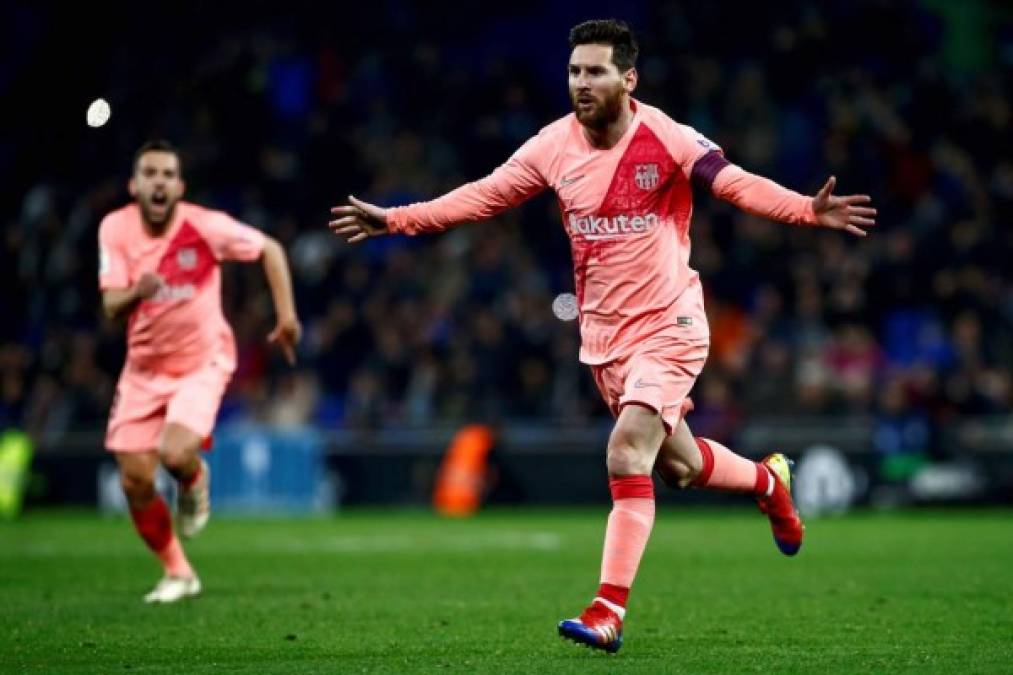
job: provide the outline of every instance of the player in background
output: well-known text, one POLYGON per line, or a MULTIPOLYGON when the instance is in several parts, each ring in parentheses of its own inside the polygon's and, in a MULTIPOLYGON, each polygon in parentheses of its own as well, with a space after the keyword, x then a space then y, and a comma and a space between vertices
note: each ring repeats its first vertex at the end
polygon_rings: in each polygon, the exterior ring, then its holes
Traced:
POLYGON ((791 499, 789 462, 778 452, 756 464, 711 439, 694 438, 683 417, 692 406, 688 395, 707 358, 709 335, 698 273, 689 267, 692 184, 751 213, 798 225, 829 227, 862 236, 876 215, 867 196, 833 196, 835 180, 832 176, 814 197, 803 196, 728 162, 720 148, 689 127, 675 122, 660 110, 631 98, 637 83, 637 44, 626 24, 611 20, 584 22, 571 30, 568 86, 574 112, 543 128, 492 174, 429 202, 385 209, 349 196, 349 204, 332 208, 331 229, 351 243, 390 233, 439 232, 459 223, 489 218, 549 188, 555 191, 571 246, 580 316, 581 360, 590 366, 599 389, 616 419, 607 447, 606 460, 613 506, 607 522, 599 588, 589 607, 577 618, 560 622, 557 630, 566 638, 614 653, 620 648, 628 595, 654 522, 655 505, 652 470, 668 484, 753 494, 769 519, 778 548, 791 556, 802 546, 803 526, 791 499))
POLYGON ((233 260, 247 262, 262 260, 278 320, 267 339, 281 349, 290 365, 295 363, 295 349, 302 331, 296 312, 289 268, 283 249, 277 241, 219 211, 210 210, 181 200, 185 189, 178 152, 166 141, 147 142, 136 154, 128 191, 135 201, 105 216, 99 228, 100 284, 104 311, 109 318, 127 315, 127 355, 112 404, 105 443, 118 461, 122 484, 137 532, 164 566, 164 576, 144 599, 148 603, 168 603, 199 594, 202 586, 174 531, 169 508, 155 488, 156 471, 160 463, 179 481, 178 528, 183 537, 195 536, 205 525, 210 515, 208 466, 198 454, 203 442, 209 439, 223 393, 236 366, 236 348, 232 332, 221 311, 220 262, 233 260))

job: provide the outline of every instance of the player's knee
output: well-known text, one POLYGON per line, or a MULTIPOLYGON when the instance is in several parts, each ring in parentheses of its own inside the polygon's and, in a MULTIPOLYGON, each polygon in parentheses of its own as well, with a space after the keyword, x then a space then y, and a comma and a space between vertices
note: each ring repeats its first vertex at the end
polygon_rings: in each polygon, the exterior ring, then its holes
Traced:
POLYGON ((160 455, 162 463, 171 471, 181 470, 186 468, 193 462, 197 452, 197 448, 189 446, 183 443, 175 442, 164 443, 160 449, 160 455))
POLYGON ((155 492, 154 480, 150 477, 142 475, 130 473, 121 473, 121 485, 128 502, 132 506, 142 505, 147 503, 154 498, 155 492))
POLYGON ((640 447, 634 440, 621 434, 616 434, 610 442, 607 453, 607 466, 609 475, 649 475, 653 458, 645 449, 640 447))

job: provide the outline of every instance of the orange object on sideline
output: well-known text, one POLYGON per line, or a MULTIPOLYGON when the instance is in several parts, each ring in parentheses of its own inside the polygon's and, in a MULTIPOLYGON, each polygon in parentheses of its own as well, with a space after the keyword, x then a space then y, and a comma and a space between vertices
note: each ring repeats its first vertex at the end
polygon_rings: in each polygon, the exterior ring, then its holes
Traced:
POLYGON ((485 483, 488 463, 488 456, 494 442, 494 435, 491 428, 484 425, 475 424, 462 427, 454 437, 449 446, 437 476, 433 499, 433 504, 436 511, 444 515, 463 517, 473 514, 479 508, 485 483))

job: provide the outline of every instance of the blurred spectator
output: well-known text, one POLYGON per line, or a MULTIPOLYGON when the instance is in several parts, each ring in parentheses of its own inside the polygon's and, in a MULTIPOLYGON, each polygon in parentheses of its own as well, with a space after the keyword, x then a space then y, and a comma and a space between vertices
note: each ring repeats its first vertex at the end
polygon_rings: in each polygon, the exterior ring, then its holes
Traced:
MULTIPOLYGON (((193 199, 226 208, 277 237, 288 246, 307 332, 296 371, 286 370, 263 344, 271 319, 264 283, 246 269, 229 268, 225 275, 226 305, 239 343, 239 366, 222 413, 290 425, 372 427, 517 417, 577 424, 606 413, 586 370, 577 364, 576 327, 552 318, 552 297, 573 289, 568 248, 550 199, 438 238, 376 240, 351 250, 325 232, 326 210, 352 191, 388 203, 427 198, 490 171, 542 125, 565 113, 565 31, 578 20, 559 5, 557 24, 537 27, 559 41, 531 58, 532 47, 487 45, 499 20, 524 8, 497 7, 471 14, 469 30, 452 29, 440 12, 417 12, 411 21, 387 22, 385 4, 355 8, 355 24, 383 26, 382 34, 341 30, 345 9, 308 7, 281 20, 265 8, 250 8, 239 22, 230 9, 202 5, 199 35, 177 30, 172 59, 149 47, 146 17, 127 12, 111 38, 81 34, 53 8, 20 8, 42 28, 21 36, 19 58, 0 69, 4 99, 35 101, 30 118, 11 120, 0 140, 0 167, 8 176, 3 271, 5 323, 0 333, 0 421, 52 440, 67 431, 102 428, 123 354, 123 329, 99 318, 94 235, 101 215, 128 198, 123 190, 133 149, 149 136, 169 136, 184 149, 184 169, 193 199), (91 131, 67 109, 107 91, 114 113, 109 127, 91 131), (39 98, 37 82, 65 82, 62 54, 79 54, 81 78, 39 98)), ((734 161, 809 194, 832 172, 847 191, 873 194, 880 228, 863 241, 761 221, 700 194, 694 215, 692 260, 707 288, 713 347, 690 420, 697 432, 730 442, 749 414, 862 414, 876 417, 876 448, 886 457, 923 455, 939 425, 959 414, 1009 414, 1013 405, 1013 277, 1008 272, 1013 246, 1013 165, 1003 148, 1013 147, 1011 15, 983 2, 968 22, 959 3, 815 3, 797 0, 747 9, 733 26, 708 4, 665 2, 630 4, 644 48, 639 96, 714 138, 734 161)), ((189 25, 184 8, 165 27, 189 25)))

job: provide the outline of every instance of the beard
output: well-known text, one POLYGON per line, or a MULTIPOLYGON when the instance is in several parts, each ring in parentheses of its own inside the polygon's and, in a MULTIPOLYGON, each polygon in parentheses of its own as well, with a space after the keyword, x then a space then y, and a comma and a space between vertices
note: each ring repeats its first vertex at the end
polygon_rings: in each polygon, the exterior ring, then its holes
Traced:
POLYGON ((175 207, 178 200, 169 198, 162 204, 155 204, 149 199, 137 199, 143 218, 150 226, 161 227, 172 221, 175 207))
POLYGON ((581 109, 576 95, 571 94, 571 102, 578 121, 584 126, 596 131, 602 131, 619 119, 621 112, 621 103, 622 91, 618 90, 612 95, 606 96, 601 102, 595 101, 588 111, 581 109))

